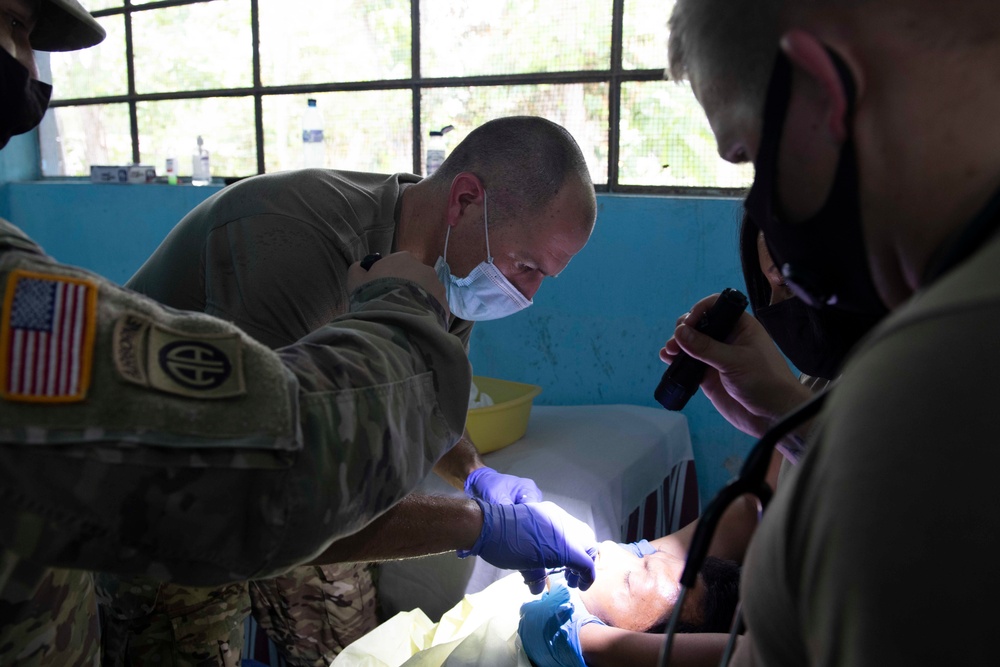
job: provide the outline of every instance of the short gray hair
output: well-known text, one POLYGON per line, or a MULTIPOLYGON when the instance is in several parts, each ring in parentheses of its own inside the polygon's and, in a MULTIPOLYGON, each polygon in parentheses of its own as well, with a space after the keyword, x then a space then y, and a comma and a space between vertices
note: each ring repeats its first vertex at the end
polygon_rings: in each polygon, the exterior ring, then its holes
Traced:
POLYGON ((564 127, 539 116, 509 116, 489 121, 471 131, 453 150, 430 179, 445 187, 461 172, 470 172, 479 177, 490 196, 491 219, 501 223, 525 214, 543 210, 555 197, 568 179, 573 178, 592 187, 592 181, 586 160, 577 142, 564 127))
POLYGON ((670 79, 696 79, 700 90, 715 91, 715 95, 730 101, 736 95, 741 101, 762 112, 765 95, 780 37, 780 18, 786 0, 677 0, 669 20, 668 58, 670 79))

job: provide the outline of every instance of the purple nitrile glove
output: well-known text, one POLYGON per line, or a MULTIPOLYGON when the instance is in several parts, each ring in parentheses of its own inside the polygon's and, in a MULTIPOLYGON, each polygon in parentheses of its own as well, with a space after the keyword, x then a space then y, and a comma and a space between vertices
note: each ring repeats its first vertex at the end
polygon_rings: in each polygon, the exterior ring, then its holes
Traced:
POLYGON ((580 628, 589 623, 603 623, 596 617, 581 609, 576 609, 565 586, 559 585, 536 600, 521 605, 518 633, 525 652, 536 667, 586 667, 579 640, 580 628))
MULTIPOLYGON (((532 479, 501 473, 490 467, 482 467, 471 472, 466 479, 464 488, 468 497, 480 499, 488 503, 499 504, 517 504, 529 502, 539 502, 543 500, 543 494, 532 479)), ((543 568, 522 571, 521 573, 532 594, 540 594, 544 588, 547 574, 543 568)))
POLYGON ((543 500, 543 494, 531 479, 501 473, 489 467, 482 467, 471 472, 466 479, 464 488, 467 496, 471 498, 478 498, 488 503, 499 504, 517 504, 529 502, 539 502, 543 500))
POLYGON ((472 555, 479 555, 487 562, 499 568, 520 570, 565 567, 567 584, 585 590, 593 583, 596 573, 593 554, 597 553, 597 541, 593 530, 585 523, 575 518, 553 503, 545 501, 537 503, 509 504, 488 504, 475 497, 483 513, 483 528, 472 550, 458 550, 458 556, 463 558, 472 555))

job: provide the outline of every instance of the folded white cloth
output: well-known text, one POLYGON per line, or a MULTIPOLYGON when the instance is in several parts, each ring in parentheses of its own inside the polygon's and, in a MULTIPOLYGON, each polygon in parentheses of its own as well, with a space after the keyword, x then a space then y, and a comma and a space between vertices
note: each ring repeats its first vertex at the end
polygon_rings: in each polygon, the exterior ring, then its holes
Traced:
POLYGON ((487 394, 480 391, 474 382, 470 386, 469 408, 477 408, 490 406, 494 404, 493 399, 487 394))

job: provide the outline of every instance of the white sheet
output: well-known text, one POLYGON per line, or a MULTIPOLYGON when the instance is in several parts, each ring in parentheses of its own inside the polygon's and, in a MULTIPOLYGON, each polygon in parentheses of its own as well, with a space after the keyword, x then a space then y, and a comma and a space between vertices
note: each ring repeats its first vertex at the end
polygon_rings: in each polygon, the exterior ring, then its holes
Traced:
MULTIPOLYGON (((682 414, 659 408, 630 405, 594 405, 586 406, 533 406, 525 436, 515 444, 483 456, 486 463, 499 471, 532 478, 548 499, 593 527, 599 540, 626 541, 623 528, 634 508, 642 507, 652 492, 654 500, 671 471, 690 462, 693 457, 686 418, 682 414)), ((459 559, 453 553, 382 564, 379 583, 380 601, 387 615, 419 608, 432 620, 439 618, 465 595, 478 592, 509 574, 477 558, 459 559)), ((650 539, 682 527, 677 499, 667 498, 653 514, 668 505, 667 516, 659 516, 658 535, 639 535, 650 539)), ((420 487, 421 492, 445 495, 462 495, 433 474, 420 487)), ((668 492, 684 496, 683 474, 668 492)), ((688 509, 688 520, 698 513, 688 509)))

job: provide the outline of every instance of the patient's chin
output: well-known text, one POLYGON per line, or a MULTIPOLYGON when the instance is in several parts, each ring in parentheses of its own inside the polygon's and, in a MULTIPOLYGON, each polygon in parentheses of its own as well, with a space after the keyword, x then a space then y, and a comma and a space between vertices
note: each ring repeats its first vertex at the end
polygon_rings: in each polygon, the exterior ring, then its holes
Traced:
POLYGON ((647 610, 631 610, 625 611, 605 608, 600 603, 596 595, 588 595, 588 592, 581 591, 577 594, 589 613, 593 614, 605 624, 612 627, 637 632, 647 632, 658 627, 661 619, 647 610))
POLYGON ((625 630, 636 632, 648 632, 658 627, 654 619, 648 618, 641 618, 634 615, 631 615, 620 618, 614 619, 600 619, 607 625, 625 630))

